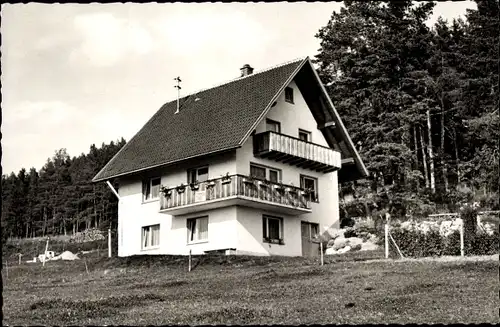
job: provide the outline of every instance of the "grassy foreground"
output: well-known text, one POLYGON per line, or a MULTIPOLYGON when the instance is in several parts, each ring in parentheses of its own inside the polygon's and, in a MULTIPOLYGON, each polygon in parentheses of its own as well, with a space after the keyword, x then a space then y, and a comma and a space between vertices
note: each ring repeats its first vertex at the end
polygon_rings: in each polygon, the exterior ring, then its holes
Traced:
MULTIPOLYGON (((39 264, 12 264, 7 271, 3 271, 3 325, 101 325, 230 324, 294 324, 429 323, 499 323, 499 306, 498 259, 473 262, 455 261, 451 262, 427 261, 365 261, 371 254, 360 254, 327 257, 324 266, 319 266, 317 259, 273 257, 269 258, 241 257, 194 257, 194 270, 187 273, 187 258, 174 256, 117 258, 107 259, 90 253, 84 260, 69 262, 48 262, 44 268, 39 264)), ((371 256, 381 258, 379 252, 371 256)))

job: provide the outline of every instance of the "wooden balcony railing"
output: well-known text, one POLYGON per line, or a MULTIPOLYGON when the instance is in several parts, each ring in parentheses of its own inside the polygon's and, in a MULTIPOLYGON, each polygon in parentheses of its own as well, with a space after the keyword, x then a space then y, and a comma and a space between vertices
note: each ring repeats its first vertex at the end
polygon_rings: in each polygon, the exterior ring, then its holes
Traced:
POLYGON ((341 157, 339 152, 327 147, 322 146, 314 143, 304 141, 300 139, 290 136, 274 132, 268 131, 266 132, 257 134, 253 136, 254 148, 254 155, 260 157, 280 161, 303 168, 325 172, 330 172, 340 169, 341 165, 341 157))
POLYGON ((185 185, 164 189, 160 197, 160 210, 165 210, 180 207, 206 203, 211 201, 229 199, 243 199, 261 202, 294 208, 310 210, 310 205, 311 195, 304 190, 294 186, 275 183, 242 175, 236 174, 203 182, 197 184, 185 185))

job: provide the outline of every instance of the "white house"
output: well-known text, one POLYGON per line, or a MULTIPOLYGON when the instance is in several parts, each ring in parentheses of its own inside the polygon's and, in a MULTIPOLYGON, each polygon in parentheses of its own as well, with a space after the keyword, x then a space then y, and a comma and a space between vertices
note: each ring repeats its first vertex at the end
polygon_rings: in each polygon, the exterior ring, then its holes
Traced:
POLYGON ((318 248, 310 238, 339 223, 338 182, 367 177, 368 173, 310 60, 306 57, 254 73, 249 64, 241 68, 241 76, 227 83, 186 96, 177 101, 167 102, 94 178, 94 182, 107 181, 119 197, 118 238, 118 256, 150 254, 202 254, 211 251, 223 251, 236 254, 297 256, 315 254, 318 248))

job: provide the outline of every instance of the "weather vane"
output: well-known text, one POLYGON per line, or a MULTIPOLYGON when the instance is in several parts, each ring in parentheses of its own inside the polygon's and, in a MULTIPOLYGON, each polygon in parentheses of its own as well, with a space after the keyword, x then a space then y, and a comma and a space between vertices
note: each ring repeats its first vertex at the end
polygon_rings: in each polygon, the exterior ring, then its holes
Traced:
POLYGON ((182 81, 179 76, 173 79, 176 81, 177 81, 177 85, 173 86, 176 88, 177 88, 177 109, 175 113, 177 114, 179 111, 179 105, 180 93, 181 85, 180 87, 180 82, 182 82, 182 81))

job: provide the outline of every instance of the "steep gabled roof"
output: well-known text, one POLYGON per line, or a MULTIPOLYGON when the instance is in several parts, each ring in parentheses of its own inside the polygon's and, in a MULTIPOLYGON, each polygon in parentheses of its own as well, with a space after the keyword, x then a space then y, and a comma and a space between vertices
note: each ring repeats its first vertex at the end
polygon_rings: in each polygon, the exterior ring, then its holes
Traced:
MULTIPOLYGON (((308 57, 283 64, 233 80, 227 83, 180 98, 180 110, 176 115, 177 101, 171 101, 162 106, 134 137, 109 161, 92 180, 96 182, 134 173, 192 158, 238 148, 245 142, 257 125, 260 122, 287 85, 292 81, 303 68, 307 70, 309 79, 318 79, 315 88, 329 99, 308 57)), ((346 131, 340 136, 344 139, 347 135, 349 152, 355 158, 361 176, 367 176, 367 172, 346 131)), ((328 110, 341 123, 341 128, 345 129, 332 105, 328 110)), ((338 140, 329 142, 333 146, 338 144, 338 140)), ((323 119, 315 117, 317 121, 323 119)))

